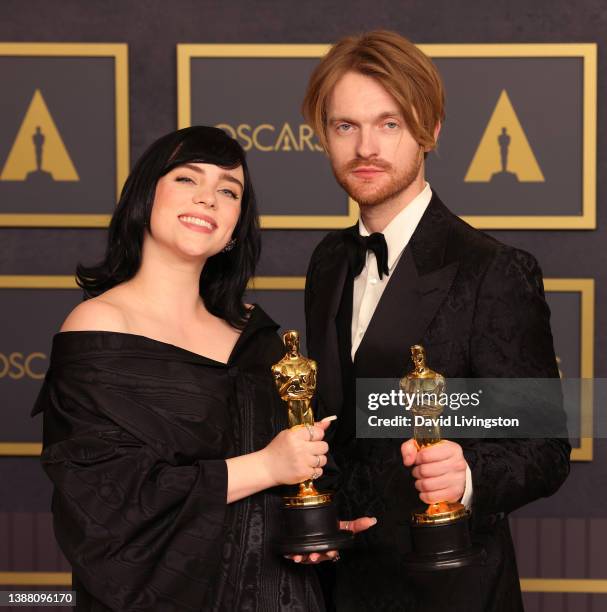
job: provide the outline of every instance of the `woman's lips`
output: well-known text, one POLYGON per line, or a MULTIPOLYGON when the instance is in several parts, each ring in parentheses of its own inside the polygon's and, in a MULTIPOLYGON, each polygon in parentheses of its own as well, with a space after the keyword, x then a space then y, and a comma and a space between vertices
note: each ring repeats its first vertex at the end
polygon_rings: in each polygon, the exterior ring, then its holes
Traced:
POLYGON ((193 231, 210 234, 216 229, 217 225, 211 218, 201 215, 180 215, 178 218, 181 223, 193 231))

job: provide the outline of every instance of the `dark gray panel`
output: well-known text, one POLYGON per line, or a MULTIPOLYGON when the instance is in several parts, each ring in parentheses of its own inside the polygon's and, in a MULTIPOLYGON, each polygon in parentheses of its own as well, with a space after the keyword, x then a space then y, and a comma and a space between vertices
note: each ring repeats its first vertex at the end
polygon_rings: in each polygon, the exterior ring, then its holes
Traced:
MULTIPOLYGON (((454 213, 466 215, 581 215, 582 157, 582 61, 576 58, 556 58, 439 58, 435 62, 443 77, 448 97, 448 118, 440 138, 439 152, 429 156, 428 175, 432 185, 452 203, 454 213), (506 91, 545 179, 544 183, 502 182, 493 179, 488 183, 465 183, 464 179, 502 90, 506 91)), ((497 138, 493 144, 497 152, 499 148, 497 138)))
POLYGON ((42 383, 42 379, 48 366, 52 337, 59 329, 63 321, 72 308, 81 300, 81 290, 27 289, 1 289, 0 294, 0 302, 3 314, 0 324, 0 403, 2 410, 2 427, 0 431, 0 442, 36 442, 41 440, 41 417, 30 419, 30 413, 42 383))
POLYGON ((299 110, 309 75, 317 63, 315 59, 287 58, 193 58, 191 62, 191 124, 218 125, 239 141, 247 151, 261 214, 348 215, 348 198, 335 182, 327 159, 310 130, 304 123, 299 110))
POLYGON ((519 572, 521 576, 534 577, 538 577, 539 573, 539 564, 538 547, 539 543, 538 528, 538 520, 527 518, 510 519, 513 526, 513 537, 516 549, 519 572))
POLYGON ((280 291, 248 291, 246 298, 250 303, 259 303, 262 307, 281 327, 281 332, 290 329, 298 330, 302 339, 301 348, 304 355, 306 350, 305 341, 305 320, 303 308, 303 292, 298 290, 280 291))
POLYGON ((39 458, 35 457, 14 458, 10 457, 0 457, 0 500, 0 513, 25 512, 49 512, 51 507, 52 486, 42 469, 39 458))
POLYGON ((595 518, 589 521, 589 549, 588 562, 589 568, 588 577, 598 579, 605 579, 605 552, 607 549, 607 518, 595 518))
POLYGON ((540 610, 543 612, 564 612, 565 608, 565 595, 558 593, 551 593, 547 594, 541 594, 541 605, 540 610))
MULTIPOLYGON (((116 201, 116 148, 114 63, 112 58, 78 58, 66 57, 54 58, 0 57, 0 81, 12 84, 4 90, 0 100, 0 169, 4 166, 35 90, 39 89, 79 176, 78 182, 48 181, 0 181, 0 213, 89 213, 110 214, 116 201)), ((43 146, 42 166, 44 170, 46 160, 43 146)))
POLYGON ((559 292, 547 291, 546 298, 551 311, 551 325, 554 339, 555 351, 559 360, 559 368, 562 372, 562 376, 568 378, 578 378, 581 374, 580 368, 581 350, 581 295, 576 292, 559 292))
POLYGON ((565 519, 565 528, 563 549, 567 552, 563 559, 564 565, 564 576, 568 578, 582 578, 587 575, 587 552, 588 548, 587 535, 587 520, 579 518, 577 519, 565 519))
POLYGON ((549 578, 561 578, 564 574, 563 545, 563 533, 564 523, 562 519, 538 519, 540 558, 540 572, 538 577, 549 578))
POLYGON ((525 612, 540 612, 540 602, 541 594, 535 593, 523 593, 523 600, 524 608, 525 612))
POLYGON ((567 594, 565 597, 566 604, 566 608, 567 612, 590 612, 591 608, 590 607, 591 596, 586 594, 567 594))

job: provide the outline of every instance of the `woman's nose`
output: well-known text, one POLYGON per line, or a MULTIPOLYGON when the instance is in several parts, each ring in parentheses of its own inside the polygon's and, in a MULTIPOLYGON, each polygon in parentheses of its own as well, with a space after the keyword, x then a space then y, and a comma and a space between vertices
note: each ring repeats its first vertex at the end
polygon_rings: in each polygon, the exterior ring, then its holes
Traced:
POLYGON ((216 199, 214 193, 210 191, 198 192, 194 197, 194 204, 200 204, 213 209, 216 207, 216 199))

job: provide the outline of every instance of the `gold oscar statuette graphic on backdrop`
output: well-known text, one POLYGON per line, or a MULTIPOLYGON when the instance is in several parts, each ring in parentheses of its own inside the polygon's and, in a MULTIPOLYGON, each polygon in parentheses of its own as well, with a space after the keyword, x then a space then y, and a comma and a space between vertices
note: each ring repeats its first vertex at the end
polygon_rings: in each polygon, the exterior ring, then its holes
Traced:
MULTIPOLYGON (((406 565, 410 570, 423 571, 430 571, 442 569, 452 569, 478 563, 481 556, 481 549, 472 545, 470 530, 470 512, 459 502, 440 501, 428 505, 425 509, 412 513, 411 524, 412 552, 407 556, 406 565)), ((410 348, 414 369, 400 380, 400 386, 403 391, 416 399, 411 409, 414 417, 423 417, 414 426, 414 439, 419 450, 441 443, 441 434, 438 420, 444 407, 439 404, 439 399, 446 387, 445 377, 427 367, 424 347, 416 344, 410 348)))
POLYGON ((543 183, 545 179, 536 157, 530 145, 524 130, 511 102, 506 90, 502 90, 496 105, 482 136, 464 179, 465 183, 491 183, 500 186, 505 186, 520 183, 543 183))
POLYGON ((36 89, 20 126, 16 137, 0 173, 0 181, 18 181, 38 184, 42 186, 58 181, 75 182, 79 181, 79 176, 40 90, 36 89))
MULTIPOLYGON (((342 549, 351 542, 353 535, 351 531, 340 530, 336 507, 331 494, 318 492, 311 478, 299 484, 296 493, 283 497, 283 506, 282 510, 283 528, 282 534, 275 543, 278 551, 282 554, 301 554, 342 549)), ((290 428, 314 426, 314 417, 311 404, 316 388, 316 379, 317 369, 316 362, 301 355, 299 349, 299 332, 290 329, 283 334, 283 341, 287 350, 286 355, 278 362, 272 366, 272 372, 279 396, 287 404, 289 424, 290 428)))

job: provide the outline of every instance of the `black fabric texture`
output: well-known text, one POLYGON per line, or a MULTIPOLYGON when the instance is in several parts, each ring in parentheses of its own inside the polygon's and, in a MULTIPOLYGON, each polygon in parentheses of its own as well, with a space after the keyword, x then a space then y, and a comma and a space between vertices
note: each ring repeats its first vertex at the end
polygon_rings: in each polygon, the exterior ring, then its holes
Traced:
MULTIPOLYGON (((328 234, 315 250, 307 273, 306 300, 307 345, 311 357, 318 361, 318 415, 338 414, 339 419, 328 440, 342 473, 341 510, 343 520, 375 515, 379 524, 357 536, 355 548, 343 553, 337 569, 331 602, 338 611, 416 611, 453 610, 471 612, 515 612, 523 609, 515 557, 507 519, 508 513, 540 497, 553 494, 568 476, 570 447, 567 439, 460 439, 473 480, 472 533, 474 542, 486 551, 478 566, 414 576, 407 573, 402 561, 411 549, 409 516, 422 506, 409 469, 403 466, 400 447, 403 440, 355 438, 355 378, 399 378, 411 370, 410 345, 421 344, 425 347, 429 366, 449 378, 558 378, 558 374, 541 272, 532 255, 507 246, 474 229, 451 213, 435 193, 390 279, 352 363, 350 355, 351 296, 352 284, 348 274, 347 235, 358 231, 356 226, 328 234)), ((566 432, 562 403, 558 400, 541 408, 555 411, 566 432)))
POLYGON ((147 337, 111 332, 68 332, 55 335, 49 370, 34 411, 44 411, 43 467, 54 485, 53 508, 55 534, 60 547, 72 565, 79 610, 92 612, 157 611, 169 612, 206 611, 319 611, 325 609, 314 569, 285 560, 271 548, 280 528, 281 488, 268 490, 227 505, 227 469, 225 459, 262 449, 287 423, 287 412, 274 387, 269 367, 285 354, 274 323, 259 307, 255 307, 227 365, 147 337))

